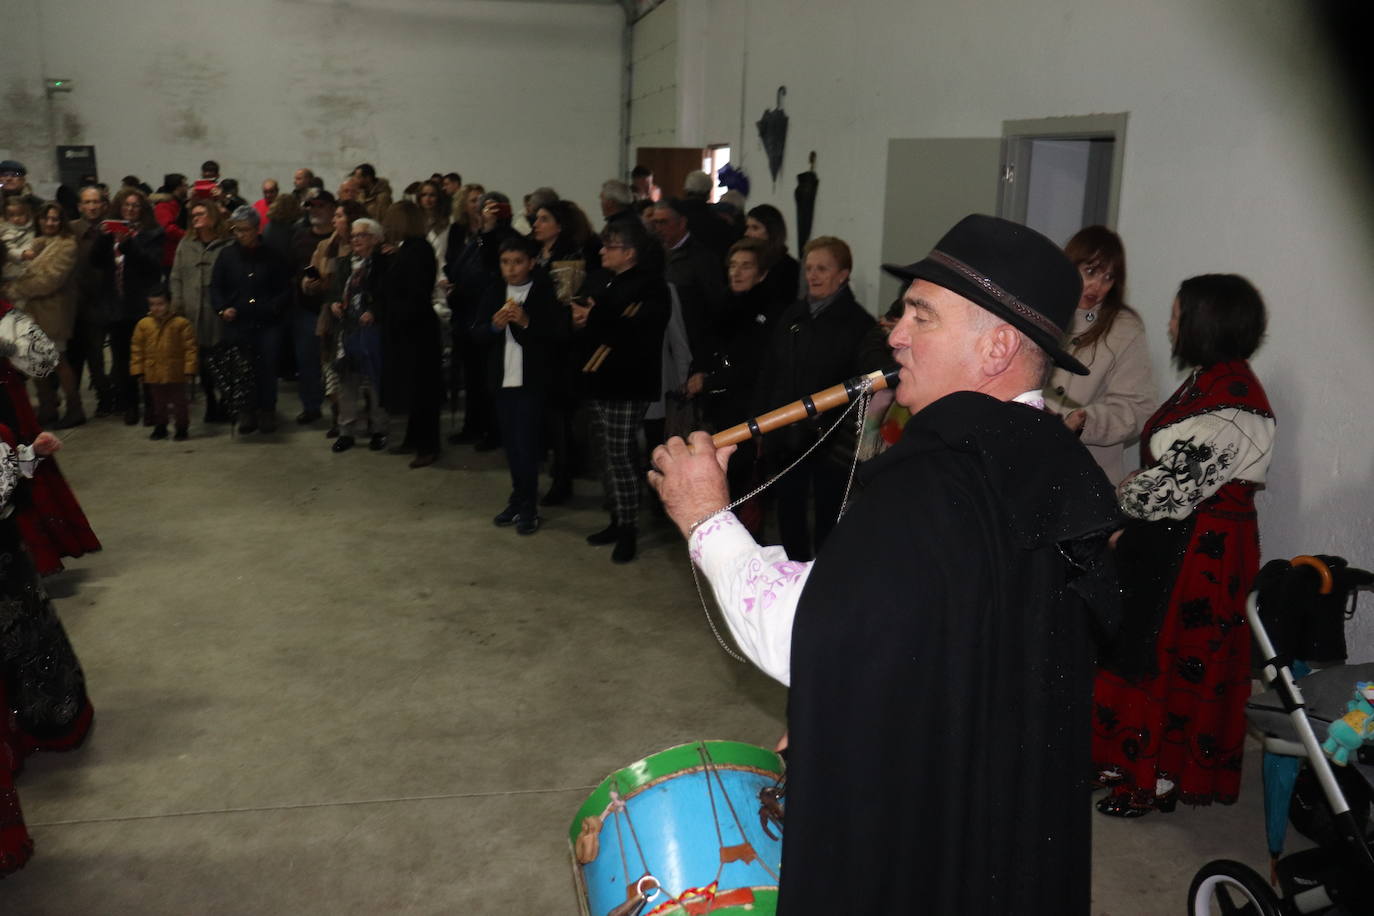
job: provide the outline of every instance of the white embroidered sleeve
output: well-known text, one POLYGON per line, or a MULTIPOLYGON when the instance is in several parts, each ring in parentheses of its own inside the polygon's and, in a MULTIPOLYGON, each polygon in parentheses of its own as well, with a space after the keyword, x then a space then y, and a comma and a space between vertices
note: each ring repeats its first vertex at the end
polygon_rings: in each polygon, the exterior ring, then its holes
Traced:
POLYGON ((0 517, 7 515, 11 507, 12 497, 20 479, 32 477, 39 460, 29 445, 21 445, 17 448, 10 447, 7 443, 0 441, 0 517))
POLYGON ((1263 483, 1269 462, 1275 429, 1273 419, 1232 407, 1190 417, 1156 432, 1149 443, 1152 454, 1159 456, 1157 462, 1121 484, 1118 490, 1119 503, 1125 514, 1143 520, 1188 518, 1200 503, 1213 495, 1227 482, 1237 479, 1263 483))
POLYGON ((689 543, 692 558, 708 581, 732 635, 745 655, 767 674, 785 685, 790 685, 790 653, 793 619, 812 564, 789 560, 782 547, 760 547, 732 512, 722 511, 701 524, 691 535, 689 543))
POLYGON ((59 355, 54 344, 28 315, 17 310, 13 310, 0 319, 0 348, 16 369, 33 378, 42 378, 53 372, 59 361, 59 355))

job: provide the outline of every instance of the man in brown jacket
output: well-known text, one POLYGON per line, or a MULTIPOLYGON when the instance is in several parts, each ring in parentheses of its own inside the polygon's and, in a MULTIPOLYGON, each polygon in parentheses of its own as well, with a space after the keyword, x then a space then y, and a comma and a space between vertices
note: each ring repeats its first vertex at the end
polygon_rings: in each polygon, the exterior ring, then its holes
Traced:
POLYGON ((76 290, 76 320, 67 350, 67 360, 71 367, 79 391, 84 367, 89 366, 92 387, 96 393, 97 402, 95 416, 102 417, 111 414, 113 400, 104 362, 104 347, 107 330, 104 298, 112 283, 109 273, 92 263, 91 249, 99 233, 100 222, 106 217, 109 203, 106 193, 96 186, 87 186, 81 190, 79 200, 80 217, 69 224, 78 244, 74 281, 76 290))

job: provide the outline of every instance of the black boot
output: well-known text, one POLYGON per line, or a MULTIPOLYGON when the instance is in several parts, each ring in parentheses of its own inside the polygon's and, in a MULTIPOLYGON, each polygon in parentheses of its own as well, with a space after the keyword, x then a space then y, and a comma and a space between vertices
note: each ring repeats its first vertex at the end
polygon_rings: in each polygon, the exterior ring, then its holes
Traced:
POLYGON ((612 520, 611 524, 606 528, 587 536, 586 541, 589 545, 598 546, 616 543, 620 537, 621 533, 621 527, 612 520))
POLYGON ((563 505, 572 494, 572 485, 571 480, 555 480, 541 500, 541 504, 547 506, 563 505))
POLYGON ((634 560, 637 552, 637 531, 635 526, 621 526, 612 554, 612 562, 619 564, 625 564, 634 560))

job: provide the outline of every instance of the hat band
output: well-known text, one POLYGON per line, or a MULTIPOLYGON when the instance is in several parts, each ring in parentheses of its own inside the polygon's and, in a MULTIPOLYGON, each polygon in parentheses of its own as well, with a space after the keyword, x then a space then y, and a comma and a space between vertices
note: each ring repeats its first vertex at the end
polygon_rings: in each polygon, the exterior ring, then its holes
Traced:
POLYGON ((977 286, 1000 303, 1032 323, 1038 328, 1056 339, 1063 336, 1065 331, 1036 310, 1027 305, 992 281, 961 261, 937 249, 933 249, 928 258, 954 271, 977 286))

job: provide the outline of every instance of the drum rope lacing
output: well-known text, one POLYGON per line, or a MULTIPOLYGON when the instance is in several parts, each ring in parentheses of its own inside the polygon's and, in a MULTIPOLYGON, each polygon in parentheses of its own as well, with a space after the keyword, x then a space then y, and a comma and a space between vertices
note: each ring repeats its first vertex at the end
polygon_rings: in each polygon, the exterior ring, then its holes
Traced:
MULTIPOLYGON (((618 784, 614 784, 610 791, 610 810, 615 819, 617 834, 617 842, 621 856, 627 887, 631 881, 619 820, 619 816, 623 814, 642 865, 644 875, 652 877, 650 870, 627 806, 618 791, 618 784)), ((655 884, 659 883, 655 877, 655 884)))
MULTIPOLYGON (((757 487, 708 516, 693 523, 689 530, 693 531, 710 518, 723 512, 732 510, 763 492, 809 457, 841 424, 847 416, 857 408, 856 429, 856 443, 862 442, 863 425, 872 393, 872 380, 866 377, 862 381, 858 396, 845 409, 831 426, 808 448, 785 468, 757 487)), ((702 588, 695 562, 690 562, 694 583, 702 609, 712 634, 725 653, 737 662, 748 663, 747 659, 732 649, 724 639, 712 616, 702 588)), ((855 451, 840 508, 836 517, 837 523, 846 511, 853 481, 857 470, 860 448, 857 443, 855 451)))
MULTIPOLYGON (((724 845, 715 806, 714 793, 711 789, 711 780, 713 776, 720 787, 722 796, 731 814, 743 842, 748 843, 748 836, 708 748, 703 743, 697 748, 706 772, 708 791, 711 797, 711 806, 719 843, 723 850, 724 845)), ((778 873, 773 870, 761 856, 758 861, 775 881, 779 880, 778 873)), ((723 861, 716 875, 718 881, 724 866, 723 861)))

